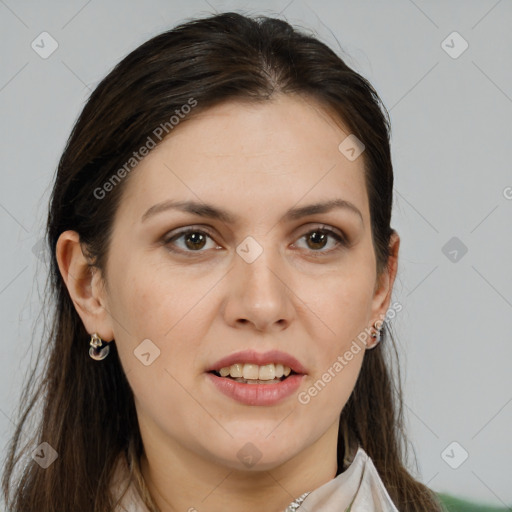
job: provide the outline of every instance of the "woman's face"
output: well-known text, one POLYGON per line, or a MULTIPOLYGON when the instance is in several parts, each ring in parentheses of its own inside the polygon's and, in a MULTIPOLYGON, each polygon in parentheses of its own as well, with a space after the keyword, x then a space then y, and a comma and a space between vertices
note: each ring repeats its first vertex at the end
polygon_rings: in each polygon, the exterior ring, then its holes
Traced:
MULTIPOLYGON (((128 180, 115 220, 106 270, 105 305, 109 314, 107 331, 111 332, 134 395, 144 444, 155 452, 178 449, 216 464, 239 469, 249 468, 246 456, 253 456, 258 469, 272 468, 295 458, 326 436, 335 439, 339 416, 355 385, 365 351, 359 350, 341 371, 333 371, 336 362, 349 350, 355 338, 386 312, 389 302, 388 289, 375 293, 376 268, 362 158, 348 159, 337 147, 350 133, 341 129, 316 103, 289 96, 258 103, 231 102, 212 108, 174 128, 170 136, 143 159, 128 180), (298 386, 275 400, 250 401, 265 384, 242 384, 226 378, 245 398, 235 398, 220 391, 208 369, 220 360, 244 349, 256 352, 281 351, 297 359, 306 374, 294 378, 298 386), (344 200, 353 205, 300 215, 308 205, 344 200), (313 396, 304 394, 331 368, 331 379, 313 396), (171 203, 197 203, 203 208, 197 213, 169 207, 171 203), (209 214, 224 211, 229 219, 209 214)), ((269 384, 277 389, 285 384, 269 384)))

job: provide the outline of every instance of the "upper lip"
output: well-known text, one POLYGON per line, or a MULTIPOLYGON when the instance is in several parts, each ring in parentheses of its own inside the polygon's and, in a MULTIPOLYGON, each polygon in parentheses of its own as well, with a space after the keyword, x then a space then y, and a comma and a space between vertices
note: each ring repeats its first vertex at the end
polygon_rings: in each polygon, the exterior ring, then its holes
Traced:
POLYGON ((219 371, 221 368, 228 367, 236 363, 243 363, 256 364, 260 366, 272 363, 279 364, 290 367, 291 370, 299 374, 307 374, 306 370, 300 362, 294 357, 284 352, 277 350, 273 350, 262 353, 259 353, 253 350, 243 350, 227 356, 219 360, 206 369, 206 372, 219 371))

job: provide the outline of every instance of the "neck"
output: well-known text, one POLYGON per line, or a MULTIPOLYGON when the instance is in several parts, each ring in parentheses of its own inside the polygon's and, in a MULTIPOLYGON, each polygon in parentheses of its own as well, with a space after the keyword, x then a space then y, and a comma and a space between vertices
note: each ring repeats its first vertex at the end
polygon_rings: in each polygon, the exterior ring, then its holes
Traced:
POLYGON ((337 471, 336 449, 337 439, 337 424, 335 424, 319 439, 294 457, 269 470, 241 470, 232 468, 201 457, 176 443, 166 444, 165 451, 159 446, 157 451, 155 442, 144 443, 145 449, 141 459, 142 474, 151 495, 160 512, 175 512, 180 511, 195 512, 207 510, 209 512, 254 511, 283 512, 289 504, 304 493, 310 492, 333 479, 337 471))

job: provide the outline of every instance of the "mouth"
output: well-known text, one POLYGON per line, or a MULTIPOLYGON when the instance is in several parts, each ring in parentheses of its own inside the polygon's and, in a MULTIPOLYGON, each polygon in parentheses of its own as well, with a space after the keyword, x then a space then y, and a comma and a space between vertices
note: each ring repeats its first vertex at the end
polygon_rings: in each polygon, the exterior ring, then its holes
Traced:
POLYGON ((211 383, 220 392, 226 396, 240 403, 251 406, 273 406, 291 397, 300 387, 306 375, 297 372, 281 364, 268 364, 261 366, 249 363, 244 364, 235 363, 230 366, 217 369, 211 369, 205 373, 211 383))
POLYGON ((253 406, 274 406, 289 398, 299 389, 307 375, 307 371, 300 361, 290 354, 279 350, 272 350, 262 353, 250 349, 240 351, 224 357, 205 369, 205 374, 216 390, 228 397, 243 404, 253 406))
POLYGON ((244 384, 274 384, 285 381, 294 375, 302 375, 289 367, 278 364, 276 365, 272 364, 261 366, 249 364, 236 363, 230 366, 222 368, 219 370, 212 370, 208 372, 219 377, 244 384))
POLYGON ((286 378, 291 374, 306 374, 307 370, 297 359, 290 354, 277 350, 273 350, 262 353, 257 352, 253 350, 243 350, 225 357, 205 369, 206 372, 213 373, 221 377, 230 377, 234 379, 241 378, 247 380, 261 380, 266 381, 274 379, 279 380, 286 378))

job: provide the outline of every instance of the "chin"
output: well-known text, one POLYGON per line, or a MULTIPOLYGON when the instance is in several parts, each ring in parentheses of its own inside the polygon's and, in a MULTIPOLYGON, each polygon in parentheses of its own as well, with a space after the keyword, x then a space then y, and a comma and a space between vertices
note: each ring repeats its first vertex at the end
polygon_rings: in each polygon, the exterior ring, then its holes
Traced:
POLYGON ((260 451, 259 453, 254 450, 249 450, 245 446, 245 454, 244 456, 227 459, 217 459, 219 464, 221 464, 225 467, 241 472, 255 473, 260 472, 267 472, 276 468, 287 462, 290 458, 285 456, 277 457, 273 456, 270 460, 260 451))
POLYGON ((245 436, 241 438, 230 439, 227 445, 223 447, 222 453, 211 453, 212 457, 216 459, 217 463, 235 470, 255 472, 256 471, 266 471, 271 470, 285 463, 295 456, 297 447, 291 446, 283 446, 283 439, 277 437, 264 439, 268 433, 260 436, 245 436))

